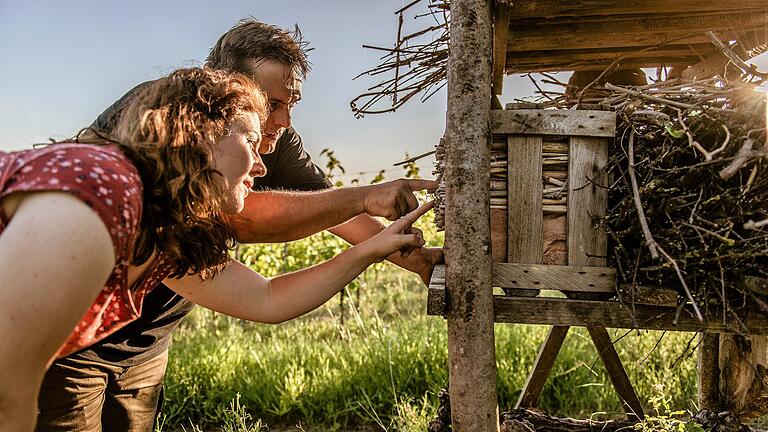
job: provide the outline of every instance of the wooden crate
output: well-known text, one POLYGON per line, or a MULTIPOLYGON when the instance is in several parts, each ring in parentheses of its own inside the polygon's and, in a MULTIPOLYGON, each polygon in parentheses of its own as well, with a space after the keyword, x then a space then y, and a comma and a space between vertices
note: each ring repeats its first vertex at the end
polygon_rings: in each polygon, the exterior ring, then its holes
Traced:
MULTIPOLYGON (((491 110, 491 238, 493 286, 502 288, 506 294, 494 296, 495 322, 586 326, 728 333, 743 331, 738 322, 717 320, 701 322, 684 306, 678 314, 675 291, 669 289, 660 291, 665 301, 652 304, 624 304, 615 298, 617 287, 615 270, 606 266, 607 236, 594 222, 606 213, 610 181, 605 170, 609 155, 609 146, 616 132, 616 114, 610 111, 521 109, 515 104, 510 104, 507 110, 491 110), (563 292, 567 298, 539 297, 540 290, 551 290, 563 292), (562 196, 560 200, 550 192, 562 186, 562 196)), ((429 291, 428 314, 443 316, 445 309, 444 269, 437 268, 429 291)), ((745 312, 740 318, 753 335, 768 335, 768 321, 763 314, 745 312)))

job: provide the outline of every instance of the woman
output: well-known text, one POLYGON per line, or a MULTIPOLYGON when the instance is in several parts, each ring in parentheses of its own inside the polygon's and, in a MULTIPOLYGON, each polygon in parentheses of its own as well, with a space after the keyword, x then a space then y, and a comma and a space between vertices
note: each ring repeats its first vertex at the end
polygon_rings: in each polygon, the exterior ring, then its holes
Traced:
POLYGON ((423 246, 421 235, 410 233, 410 224, 430 208, 426 205, 399 220, 378 235, 317 266, 269 280, 227 257, 234 235, 224 216, 239 212, 255 178, 265 172, 257 151, 261 137, 260 124, 267 112, 264 96, 248 79, 203 69, 179 70, 145 89, 123 115, 113 143, 90 139, 91 144, 73 143, 0 155, 0 367, 0 430, 29 431, 34 425, 37 390, 50 358, 74 352, 112 333, 139 315, 143 296, 160 282, 200 305, 250 320, 273 323, 294 318, 321 305, 371 264, 404 247, 423 246))

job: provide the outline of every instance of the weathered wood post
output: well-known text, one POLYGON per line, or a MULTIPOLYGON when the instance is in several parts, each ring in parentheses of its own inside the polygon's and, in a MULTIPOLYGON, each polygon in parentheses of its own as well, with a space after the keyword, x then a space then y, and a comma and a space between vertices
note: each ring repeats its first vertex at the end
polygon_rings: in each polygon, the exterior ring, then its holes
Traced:
POLYGON ((489 192, 491 73, 492 27, 491 0, 452 0, 451 7, 450 50, 448 65, 448 98, 446 136, 446 239, 445 243, 449 369, 452 423, 454 430, 461 432, 479 432, 498 431, 499 427, 496 387, 496 379, 489 214, 490 208, 489 192))

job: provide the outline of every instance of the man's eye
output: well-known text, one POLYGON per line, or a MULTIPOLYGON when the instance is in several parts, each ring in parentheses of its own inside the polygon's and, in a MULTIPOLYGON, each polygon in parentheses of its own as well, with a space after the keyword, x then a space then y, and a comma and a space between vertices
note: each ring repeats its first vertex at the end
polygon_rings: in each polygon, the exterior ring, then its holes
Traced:
POLYGON ((259 141, 252 139, 248 139, 247 141, 248 143, 251 147, 254 152, 258 152, 259 146, 259 141))
POLYGON ((276 102, 272 102, 268 105, 270 105, 270 110, 274 111, 275 110, 278 108, 279 104, 276 102))

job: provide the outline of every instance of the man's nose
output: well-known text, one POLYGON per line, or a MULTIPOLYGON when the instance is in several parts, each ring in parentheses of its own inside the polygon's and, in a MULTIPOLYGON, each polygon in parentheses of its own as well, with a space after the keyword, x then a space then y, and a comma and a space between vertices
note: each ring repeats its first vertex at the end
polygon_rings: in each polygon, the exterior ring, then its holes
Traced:
POLYGON ((280 107, 272 112, 271 115, 274 124, 282 128, 289 128, 291 125, 291 114, 290 110, 286 107, 280 107))

